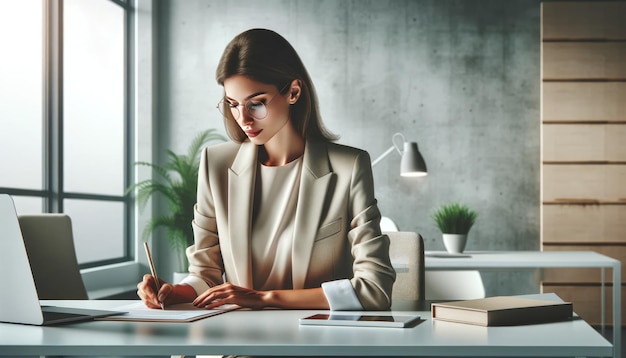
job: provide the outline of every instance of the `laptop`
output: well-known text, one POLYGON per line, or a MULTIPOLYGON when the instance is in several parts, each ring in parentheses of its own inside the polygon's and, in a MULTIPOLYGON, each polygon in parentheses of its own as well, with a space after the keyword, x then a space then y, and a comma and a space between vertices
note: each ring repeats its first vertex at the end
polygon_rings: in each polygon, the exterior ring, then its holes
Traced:
POLYGON ((121 314, 124 312, 71 308, 51 306, 41 306, 39 300, 29 260, 22 235, 14 202, 10 195, 0 193, 0 288, 0 322, 36 325, 49 325, 80 321, 90 320, 94 318, 121 314))

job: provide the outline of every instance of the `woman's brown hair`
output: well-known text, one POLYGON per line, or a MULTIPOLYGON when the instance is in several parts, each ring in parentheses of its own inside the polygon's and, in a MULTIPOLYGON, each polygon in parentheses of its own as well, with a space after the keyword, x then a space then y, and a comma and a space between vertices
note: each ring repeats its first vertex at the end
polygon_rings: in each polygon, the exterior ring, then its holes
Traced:
MULTIPOLYGON (((273 85, 279 90, 284 88, 282 95, 290 88, 285 85, 296 79, 301 82, 301 94, 297 102, 290 107, 290 117, 295 129, 305 138, 311 140, 332 141, 337 139, 338 137, 326 129, 321 120, 319 112, 317 96, 312 82, 305 67, 297 53, 287 40, 275 32, 267 29, 250 29, 236 36, 226 47, 218 64, 216 72, 217 83, 223 86, 226 79, 235 75, 242 75, 262 83, 273 85)), ((235 141, 240 143, 248 138, 231 115, 224 115, 224 122, 228 135, 235 141)), ((224 113, 231 113, 225 109, 224 113)))

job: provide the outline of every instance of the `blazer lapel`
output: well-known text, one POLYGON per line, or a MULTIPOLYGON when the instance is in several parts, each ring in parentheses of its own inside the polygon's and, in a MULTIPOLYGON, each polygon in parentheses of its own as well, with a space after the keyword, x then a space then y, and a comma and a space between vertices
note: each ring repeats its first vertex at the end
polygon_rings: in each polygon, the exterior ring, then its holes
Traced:
POLYGON ((304 155, 298 201, 296 212, 292 261, 292 283, 294 289, 300 289, 304 287, 310 261, 313 245, 319 225, 328 187, 333 176, 330 167, 327 149, 324 143, 319 143, 307 141, 304 155))
POLYGON ((228 177, 228 211, 231 254, 230 258, 236 277, 228 277, 233 283, 244 287, 252 288, 252 277, 250 244, 252 209, 254 194, 258 152, 255 144, 248 141, 242 143, 238 153, 230 169, 228 177))

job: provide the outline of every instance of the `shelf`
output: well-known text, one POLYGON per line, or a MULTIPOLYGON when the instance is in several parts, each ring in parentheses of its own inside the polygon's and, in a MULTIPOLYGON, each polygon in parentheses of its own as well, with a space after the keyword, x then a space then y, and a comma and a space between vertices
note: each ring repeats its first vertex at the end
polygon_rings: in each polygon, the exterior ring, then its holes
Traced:
POLYGON ((545 78, 541 80, 544 82, 557 82, 568 83, 591 82, 596 83, 600 82, 602 83, 619 82, 626 82, 626 78, 616 78, 612 79, 604 78, 565 78, 561 79, 553 78, 545 78))
POLYGON ((543 161, 542 164, 547 165, 626 165, 626 161, 616 161, 596 160, 591 160, 587 161, 543 161))
POLYGON ((563 198, 564 199, 559 199, 547 201, 542 202, 543 205, 600 205, 626 205, 626 198, 620 198, 616 200, 605 200, 593 199, 577 198, 573 198, 569 199, 563 198))
MULTIPOLYGON (((603 283, 597 282, 569 282, 551 281, 547 281, 543 280, 541 284, 552 286, 564 286, 587 287, 601 287, 603 283)), ((604 283, 604 286, 608 288, 612 288, 613 287, 613 283, 608 281, 604 283)), ((622 281, 621 286, 622 287, 626 287, 626 282, 622 281)))
POLYGON ((562 43, 568 43, 572 42, 581 43, 615 43, 626 42, 626 38, 589 38, 591 37, 585 38, 584 37, 578 38, 551 38, 547 37, 542 39, 542 42, 547 43, 553 43, 557 42, 562 43))
POLYGON ((590 120, 586 121, 582 120, 543 120, 541 124, 558 125, 626 125, 626 120, 617 120, 613 121, 601 120, 596 121, 590 120))
POLYGON ((626 246, 626 242, 612 241, 606 241, 602 242, 594 241, 580 241, 572 242, 560 241, 556 242, 552 241, 547 241, 549 242, 544 241, 542 246, 580 246, 582 250, 588 250, 589 247, 594 247, 594 246, 598 247, 615 246, 626 246))

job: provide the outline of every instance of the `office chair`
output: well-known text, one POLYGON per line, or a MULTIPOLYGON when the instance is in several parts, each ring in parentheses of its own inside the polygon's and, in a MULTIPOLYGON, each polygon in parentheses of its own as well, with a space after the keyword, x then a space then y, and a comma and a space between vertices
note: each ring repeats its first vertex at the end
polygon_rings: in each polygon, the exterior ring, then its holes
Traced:
MULTIPOLYGON (((423 276, 421 281, 424 285, 425 292, 421 297, 427 300, 462 300, 480 298, 484 298, 486 294, 484 286, 480 272, 474 270, 458 271, 427 271, 422 267, 423 276)), ((391 218, 382 216, 380 225, 382 231, 389 235, 398 231, 398 226, 391 218)), ((420 238, 423 248, 423 241, 421 237, 420 238)), ((394 293, 396 288, 394 285, 394 293)))
POLYGON ((36 214, 34 215, 19 215, 18 218, 34 278, 36 288, 40 299, 89 299, 81 276, 76 256, 73 238, 71 218, 64 214, 36 214))
POLYGON ((381 231, 386 232, 391 232, 400 231, 397 225, 392 219, 388 217, 382 216, 381 219, 380 223, 381 231))
POLYGON ((424 246, 422 236, 414 232, 389 231, 383 233, 389 236, 390 242, 389 254, 393 266, 396 271, 396 280, 393 286, 392 296, 392 300, 421 300, 425 299, 425 289, 424 246))

